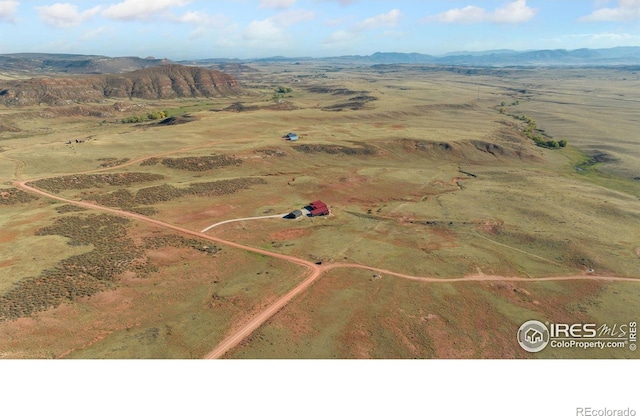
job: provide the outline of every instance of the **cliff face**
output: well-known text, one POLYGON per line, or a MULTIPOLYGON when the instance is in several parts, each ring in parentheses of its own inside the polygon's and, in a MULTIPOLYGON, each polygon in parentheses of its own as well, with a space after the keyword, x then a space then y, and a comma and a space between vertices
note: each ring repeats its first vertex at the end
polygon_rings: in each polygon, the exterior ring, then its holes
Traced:
POLYGON ((71 103, 98 102, 108 98, 169 99, 174 98, 217 97, 240 94, 243 90, 235 78, 222 72, 203 68, 178 65, 163 65, 119 75, 82 76, 70 78, 36 78, 28 80, 0 82, 0 104, 9 105, 32 105, 36 104, 59 105, 71 103))

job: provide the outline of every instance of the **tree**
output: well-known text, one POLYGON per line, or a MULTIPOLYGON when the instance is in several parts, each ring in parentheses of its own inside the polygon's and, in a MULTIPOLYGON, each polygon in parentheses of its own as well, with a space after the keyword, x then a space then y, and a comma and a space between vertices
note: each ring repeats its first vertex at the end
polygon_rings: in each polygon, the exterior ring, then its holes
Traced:
POLYGON ((288 87, 278 86, 275 90, 276 93, 281 94, 287 94, 292 92, 292 88, 288 87))

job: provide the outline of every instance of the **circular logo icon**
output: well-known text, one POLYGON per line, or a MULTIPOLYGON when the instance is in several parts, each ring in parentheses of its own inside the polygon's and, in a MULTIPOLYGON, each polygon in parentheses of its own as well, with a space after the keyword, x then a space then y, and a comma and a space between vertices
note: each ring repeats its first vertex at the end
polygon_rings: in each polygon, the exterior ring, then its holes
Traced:
POLYGON ((637 347, 636 344, 631 344, 630 343, 629 348, 631 351, 636 351, 637 347))
POLYGON ((536 320, 531 320, 522 324, 519 329, 517 334, 518 342, 522 348, 526 351, 534 353, 542 351, 548 345, 550 336, 548 328, 541 322, 536 320))

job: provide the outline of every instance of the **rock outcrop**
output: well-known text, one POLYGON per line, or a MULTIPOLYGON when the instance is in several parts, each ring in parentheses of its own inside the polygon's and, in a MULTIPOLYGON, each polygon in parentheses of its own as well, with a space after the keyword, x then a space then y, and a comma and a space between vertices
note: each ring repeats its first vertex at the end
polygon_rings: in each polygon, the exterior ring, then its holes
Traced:
POLYGON ((155 99, 217 97, 241 94, 242 89, 235 78, 228 74, 219 71, 202 68, 171 64, 142 69, 125 74, 111 75, 81 76, 65 78, 36 78, 25 80, 0 82, 0 104, 9 105, 62 105, 76 103, 100 102, 108 98, 121 99, 126 98, 155 99))

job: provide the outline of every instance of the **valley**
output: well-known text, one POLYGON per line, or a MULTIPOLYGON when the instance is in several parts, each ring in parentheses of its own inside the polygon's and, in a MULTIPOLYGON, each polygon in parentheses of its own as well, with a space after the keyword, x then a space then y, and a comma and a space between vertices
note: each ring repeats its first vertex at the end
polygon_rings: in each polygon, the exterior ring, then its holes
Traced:
MULTIPOLYGON (((637 319, 640 308, 640 156, 633 118, 640 104, 640 77, 632 70, 612 68, 483 68, 461 71, 429 65, 336 65, 323 62, 251 64, 252 71, 208 77, 233 88, 198 90, 194 69, 176 68, 182 83, 164 75, 123 76, 149 93, 74 97, 58 84, 15 89, 25 81, 8 81, 0 110, 0 352, 1 358, 202 358, 232 337, 237 341, 215 354, 217 358, 608 358, 638 357, 631 349, 594 351, 548 349, 533 356, 519 347, 515 334, 523 321, 623 323, 637 319), (224 221, 285 213, 319 199, 330 205, 330 216, 229 222, 202 233, 207 226, 224 221), (536 145, 531 134, 568 144, 554 149, 536 145), (284 141, 287 132, 297 132, 299 141, 284 141)), ((77 85, 86 92, 89 78, 81 78, 77 85)))

